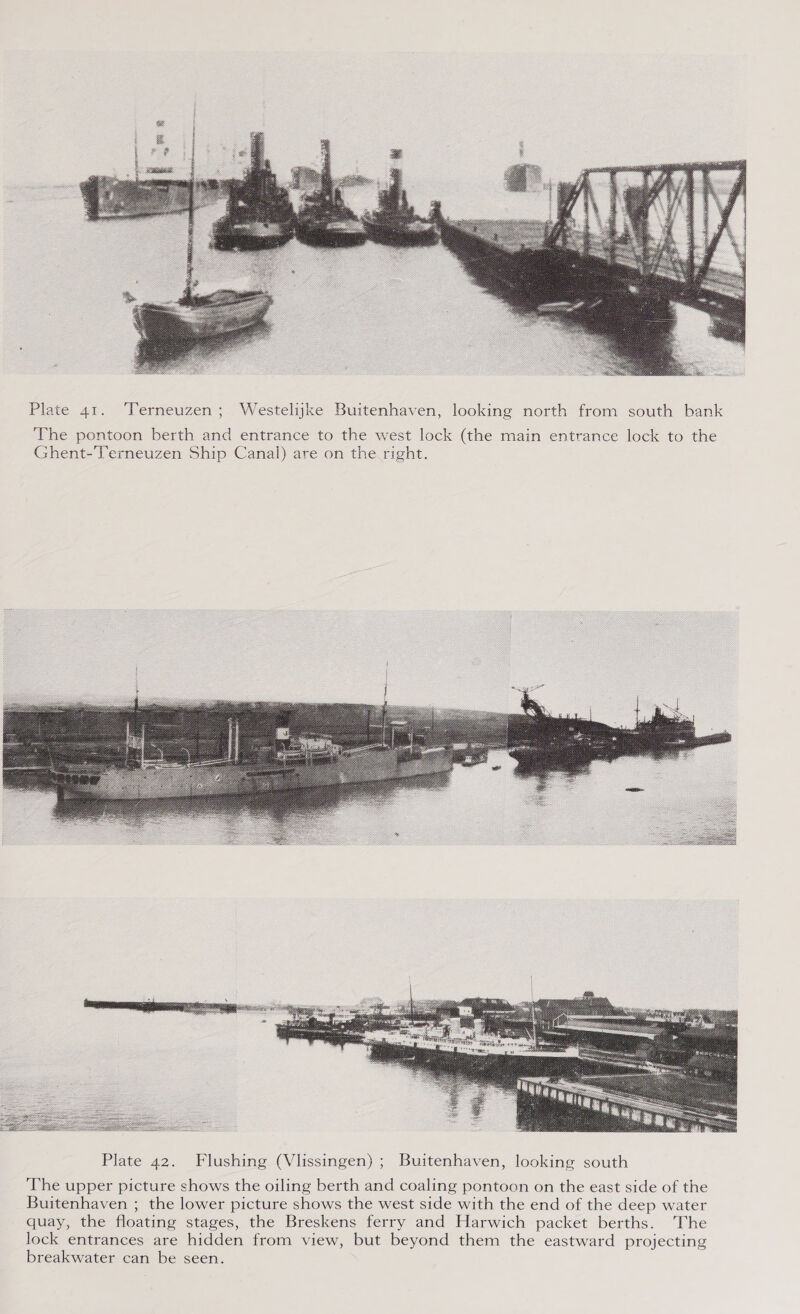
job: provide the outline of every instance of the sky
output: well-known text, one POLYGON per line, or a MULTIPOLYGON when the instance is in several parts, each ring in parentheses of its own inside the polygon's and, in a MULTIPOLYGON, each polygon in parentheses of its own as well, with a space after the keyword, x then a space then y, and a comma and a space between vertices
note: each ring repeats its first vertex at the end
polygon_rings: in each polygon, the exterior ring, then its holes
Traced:
POLYGON ((745 154, 744 63, 730 57, 695 56, 386 54, 372 56, 244 53, 184 54, 41 52, 12 52, 6 62, 5 173, 7 183, 73 183, 92 173, 132 173, 134 105, 143 163, 157 118, 163 118, 180 154, 196 88, 198 97, 198 163, 214 171, 233 145, 246 146, 250 130, 266 127, 267 152, 280 178, 287 179, 291 165, 316 163, 321 136, 331 138, 334 174, 359 170, 371 177, 385 176, 388 149, 402 147, 408 175, 432 181, 500 179, 524 139, 527 159, 542 166, 546 177, 573 179, 582 167, 741 158, 745 154))
POLYGON ((621 1006, 735 1008, 737 1003, 737 907, 734 901, 654 900, 409 900, 291 899, 213 900, 201 899, 25 899, 5 901, 1 976, 7 1016, 36 1018, 87 997, 96 998, 352 1004, 372 995, 391 1003, 407 997, 410 977, 416 998, 460 998, 476 995, 502 996, 516 1003, 529 998, 531 976, 535 997, 576 997, 589 989, 621 1006))
POLYGON ((676 705, 697 719, 698 732, 735 728, 736 717, 738 616, 730 612, 432 612, 284 611, 6 611, 4 645, 4 703, 130 702, 137 668, 141 702, 234 700, 381 703, 385 668, 389 662, 389 702, 502 712, 519 710, 520 694, 511 686, 544 685, 534 695, 552 713, 589 715, 611 724, 632 725, 637 694, 643 716, 656 704, 676 705))

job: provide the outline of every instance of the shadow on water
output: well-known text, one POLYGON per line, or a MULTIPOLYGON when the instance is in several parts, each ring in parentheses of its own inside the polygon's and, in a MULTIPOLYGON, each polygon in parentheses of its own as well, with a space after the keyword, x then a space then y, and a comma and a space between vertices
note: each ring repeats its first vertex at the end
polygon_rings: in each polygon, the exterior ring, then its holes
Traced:
POLYGON ((464 269, 475 286, 504 302, 518 319, 537 324, 543 321, 566 337, 585 335, 601 338, 613 344, 616 351, 633 373, 649 373, 662 374, 680 372, 673 347, 675 324, 675 314, 673 306, 660 317, 652 320, 610 313, 596 316, 539 316, 538 306, 552 299, 579 299, 579 294, 554 283, 526 284, 504 276, 499 269, 486 261, 446 247, 464 269))
POLYGON ((135 348, 132 366, 133 372, 141 374, 169 372, 171 367, 180 372, 200 373, 205 371, 205 365, 216 357, 219 365, 242 344, 268 342, 273 327, 267 320, 248 328, 218 337, 192 342, 160 343, 140 340, 135 348))

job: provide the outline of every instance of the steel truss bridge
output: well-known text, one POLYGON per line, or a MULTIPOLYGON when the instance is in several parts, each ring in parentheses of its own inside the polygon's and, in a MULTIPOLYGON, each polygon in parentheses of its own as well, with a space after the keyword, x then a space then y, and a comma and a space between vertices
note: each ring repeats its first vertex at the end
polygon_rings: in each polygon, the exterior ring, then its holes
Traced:
POLYGON ((545 246, 557 253, 577 272, 598 278, 599 283, 636 284, 644 290, 709 312, 716 321, 744 329, 745 299, 746 164, 745 160, 596 167, 584 170, 565 196, 562 188, 558 217, 545 239, 545 246))

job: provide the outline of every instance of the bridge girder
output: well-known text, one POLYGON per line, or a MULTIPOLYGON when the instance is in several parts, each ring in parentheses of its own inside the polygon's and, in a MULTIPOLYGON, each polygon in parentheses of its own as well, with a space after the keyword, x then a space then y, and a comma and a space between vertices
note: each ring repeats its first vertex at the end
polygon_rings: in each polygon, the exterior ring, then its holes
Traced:
POLYGON ((687 304, 745 306, 746 166, 745 160, 600 167, 583 170, 565 198, 544 245, 585 261, 588 268, 605 266, 608 273, 658 289, 687 304), (582 202, 582 228, 575 223, 582 202))

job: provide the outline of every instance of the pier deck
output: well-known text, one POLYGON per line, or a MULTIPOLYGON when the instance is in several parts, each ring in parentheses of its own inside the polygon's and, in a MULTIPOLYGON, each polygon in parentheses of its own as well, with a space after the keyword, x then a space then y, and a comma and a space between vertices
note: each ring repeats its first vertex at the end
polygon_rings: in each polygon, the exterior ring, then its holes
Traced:
POLYGON ((736 1108, 730 1091, 725 1094, 716 1086, 678 1077, 661 1078, 657 1073, 636 1079, 627 1078, 593 1083, 537 1078, 520 1078, 517 1083, 517 1113, 520 1124, 548 1130, 700 1132, 730 1132, 736 1130, 736 1108))

